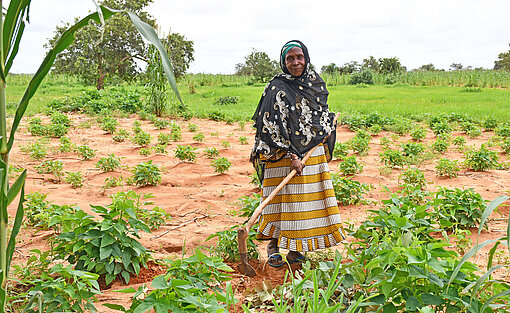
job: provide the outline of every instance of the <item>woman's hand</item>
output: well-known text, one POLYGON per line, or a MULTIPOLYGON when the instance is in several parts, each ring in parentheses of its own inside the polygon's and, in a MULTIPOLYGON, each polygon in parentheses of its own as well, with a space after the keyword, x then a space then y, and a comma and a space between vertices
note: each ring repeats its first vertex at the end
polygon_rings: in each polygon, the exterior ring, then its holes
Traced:
POLYGON ((302 171, 305 166, 305 164, 298 158, 294 158, 296 159, 292 159, 290 169, 291 167, 291 171, 295 169, 297 171, 297 175, 301 175, 302 173, 302 171))

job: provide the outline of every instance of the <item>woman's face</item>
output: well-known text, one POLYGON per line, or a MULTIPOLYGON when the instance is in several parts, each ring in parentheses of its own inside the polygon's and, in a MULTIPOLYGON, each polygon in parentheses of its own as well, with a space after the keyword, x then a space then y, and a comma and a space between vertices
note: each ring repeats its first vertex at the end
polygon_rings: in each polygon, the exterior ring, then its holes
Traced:
POLYGON ((285 57, 285 64, 287 68, 291 75, 296 77, 301 76, 305 68, 305 59, 302 48, 296 47, 292 47, 287 53, 285 57))

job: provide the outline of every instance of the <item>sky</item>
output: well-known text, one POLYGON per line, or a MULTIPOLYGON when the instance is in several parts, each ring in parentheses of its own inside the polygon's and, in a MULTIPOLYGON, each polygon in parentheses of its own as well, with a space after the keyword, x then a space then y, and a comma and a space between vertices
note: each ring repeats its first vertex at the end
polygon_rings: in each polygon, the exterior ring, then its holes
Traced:
MULTIPOLYGON (((510 0, 386 0, 341 0, 311 1, 295 0, 289 1, 267 0, 189 0, 185 1, 155 0, 146 9, 157 21, 162 33, 176 32, 194 42, 195 58, 188 71, 194 73, 231 74, 235 72, 235 65, 244 62, 244 58, 254 50, 266 52, 273 61, 278 59, 281 47, 286 42, 293 39, 301 40, 308 48, 312 64, 318 69, 333 62, 338 65, 353 61, 360 62, 371 55, 377 58, 396 57, 409 70, 431 63, 437 68, 448 70, 452 63, 460 63, 465 66, 492 68, 499 53, 510 51, 510 0)), ((19 53, 10 72, 17 73, 35 73, 47 51, 43 46, 53 35, 55 27, 82 17, 96 9, 91 0, 33 0, 30 9, 30 23, 25 30, 19 53)))

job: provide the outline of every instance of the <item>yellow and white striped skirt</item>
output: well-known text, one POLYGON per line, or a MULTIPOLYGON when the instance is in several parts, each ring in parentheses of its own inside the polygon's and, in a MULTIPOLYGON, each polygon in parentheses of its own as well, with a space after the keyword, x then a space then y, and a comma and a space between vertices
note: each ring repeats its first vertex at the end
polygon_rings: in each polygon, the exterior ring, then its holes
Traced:
MULTIPOLYGON (((278 238, 278 247, 292 251, 307 252, 334 246, 345 238, 341 225, 341 221, 323 145, 321 143, 307 161, 303 170, 302 175, 293 177, 263 210, 260 217, 257 238, 263 240, 278 238)), ((267 162, 264 169, 263 192, 261 201, 265 200, 277 186, 290 172, 291 159, 287 157, 275 162, 267 162)))

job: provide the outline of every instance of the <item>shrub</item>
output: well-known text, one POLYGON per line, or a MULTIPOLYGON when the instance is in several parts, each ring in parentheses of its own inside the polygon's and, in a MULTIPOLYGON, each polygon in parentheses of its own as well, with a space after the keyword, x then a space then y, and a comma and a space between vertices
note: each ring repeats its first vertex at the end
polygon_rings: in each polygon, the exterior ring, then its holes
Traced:
POLYGON ((474 149, 465 153, 464 166, 475 171, 483 171, 493 169, 497 167, 499 158, 497 152, 489 150, 483 145, 478 149, 474 149))
POLYGON ((106 157, 100 158, 98 162, 96 163, 96 167, 104 172, 111 172, 119 168, 121 168, 121 157, 116 157, 113 153, 106 157))
POLYGON ((194 148, 190 146, 186 145, 186 146, 177 145, 177 147, 175 151, 174 150, 175 156, 175 157, 179 159, 182 162, 195 162, 197 158, 196 152, 195 151, 199 148, 194 148))
POLYGON ((217 105, 228 105, 237 104, 239 99, 239 97, 227 96, 223 96, 225 97, 220 97, 215 100, 214 104, 217 105))
POLYGON ((349 84, 354 85, 361 84, 365 84, 369 85, 374 84, 373 76, 372 71, 368 70, 364 70, 364 71, 357 73, 353 73, 349 81, 349 84))
POLYGON ((216 172, 221 174, 229 170, 231 166, 231 162, 226 158, 225 157, 221 157, 216 159, 211 162, 211 166, 213 166, 216 172))
POLYGON ((447 176, 451 178, 459 176, 458 175, 459 170, 460 172, 460 168, 457 160, 450 160, 445 158, 441 158, 443 159, 438 160, 436 165, 435 167, 437 176, 447 176))
POLYGON ((133 175, 133 181, 135 185, 142 186, 151 185, 155 186, 161 182, 161 171, 157 165, 152 163, 152 159, 146 163, 142 162, 132 169, 133 175))

